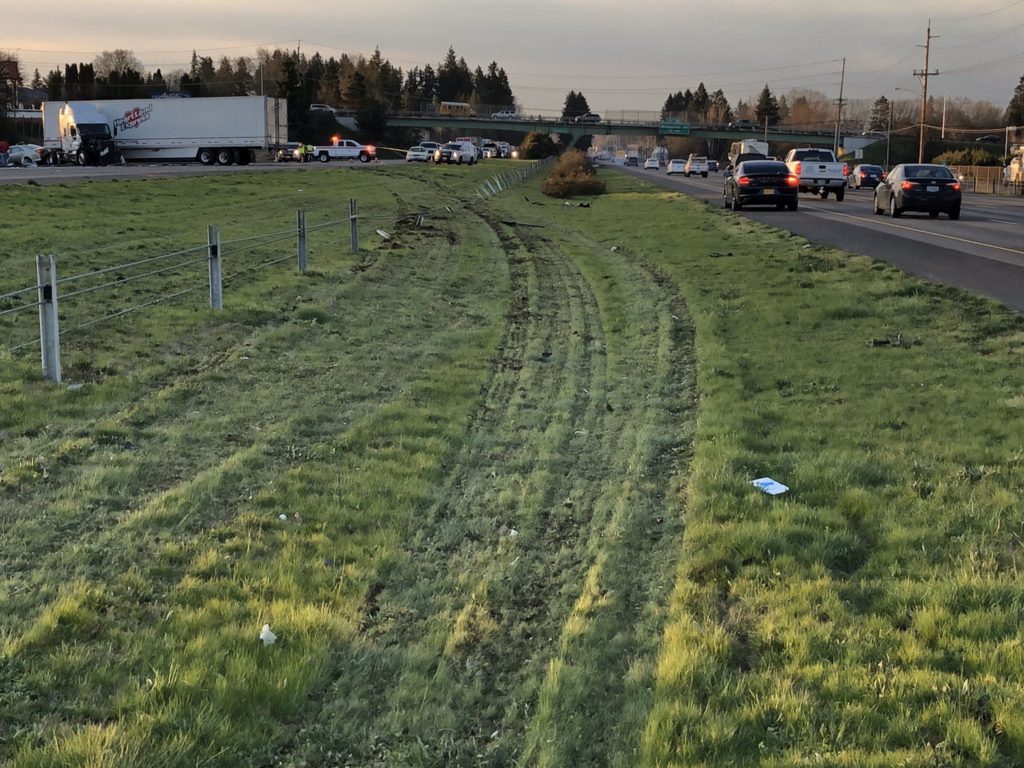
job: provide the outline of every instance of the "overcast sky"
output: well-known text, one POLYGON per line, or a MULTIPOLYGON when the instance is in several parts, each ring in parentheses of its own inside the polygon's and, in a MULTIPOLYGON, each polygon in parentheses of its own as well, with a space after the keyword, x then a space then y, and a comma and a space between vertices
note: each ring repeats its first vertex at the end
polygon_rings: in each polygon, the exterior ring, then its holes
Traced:
POLYGON ((60 11, 34 12, 27 7, 7 19, 0 32, 0 50, 16 52, 27 80, 37 67, 43 76, 66 62, 91 61, 101 50, 131 49, 149 70, 187 69, 193 49, 214 59, 253 55, 257 47, 294 49, 330 56, 380 53, 402 70, 441 62, 450 46, 473 68, 496 61, 505 71, 525 113, 559 112, 569 89, 584 93, 593 111, 659 110, 669 93, 705 84, 709 91, 722 88, 731 103, 753 100, 766 83, 777 96, 802 87, 838 98, 843 57, 846 61, 844 97, 870 99, 884 96, 911 99, 921 88, 913 72, 924 68, 924 43, 930 17, 933 38, 929 68, 941 74, 929 80, 929 94, 989 101, 1004 109, 1024 72, 1024 0, 733 0, 715 1, 662 0, 634 3, 617 0, 364 0, 304 0, 296 5, 266 0, 173 0, 162 10, 147 0, 105 0, 102 4, 60 3, 60 11))

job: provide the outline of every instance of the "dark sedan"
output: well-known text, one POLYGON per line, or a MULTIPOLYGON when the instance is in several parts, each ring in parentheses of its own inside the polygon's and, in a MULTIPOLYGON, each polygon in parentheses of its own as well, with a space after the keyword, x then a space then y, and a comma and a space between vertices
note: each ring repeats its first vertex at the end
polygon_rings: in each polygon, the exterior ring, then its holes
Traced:
POLYGON ((723 206, 736 211, 747 205, 773 205, 778 209, 787 208, 792 211, 797 210, 799 179, 791 173, 786 164, 780 161, 758 160, 751 160, 738 163, 734 169, 726 171, 723 193, 723 206))
POLYGON ((881 166, 868 164, 862 164, 855 166, 849 177, 849 187, 858 189, 862 187, 867 187, 874 188, 881 182, 884 176, 884 172, 881 166))
POLYGON ((962 196, 960 183, 947 166, 934 164, 902 164, 896 166, 875 189, 873 197, 874 212, 879 215, 887 211, 893 218, 897 218, 905 211, 927 212, 933 219, 944 211, 953 221, 960 217, 962 196))

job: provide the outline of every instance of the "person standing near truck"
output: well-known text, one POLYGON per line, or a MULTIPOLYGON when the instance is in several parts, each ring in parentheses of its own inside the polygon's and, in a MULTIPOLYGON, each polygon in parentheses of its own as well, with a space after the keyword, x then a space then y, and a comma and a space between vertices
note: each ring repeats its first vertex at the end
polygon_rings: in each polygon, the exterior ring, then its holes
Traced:
POLYGON ((9 144, 6 139, 0 138, 0 167, 6 167, 9 159, 9 144))

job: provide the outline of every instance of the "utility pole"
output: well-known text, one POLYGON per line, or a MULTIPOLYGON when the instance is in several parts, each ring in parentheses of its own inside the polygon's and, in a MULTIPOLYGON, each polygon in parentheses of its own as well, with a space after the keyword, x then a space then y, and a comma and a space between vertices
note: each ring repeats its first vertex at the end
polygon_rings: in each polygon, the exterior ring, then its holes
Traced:
POLYGON ((926 36, 926 42, 924 46, 925 54, 924 69, 919 71, 916 70, 912 73, 920 79, 922 86, 922 93, 920 119, 919 148, 918 159, 919 163, 923 162, 926 129, 927 103, 928 77, 939 75, 938 71, 929 71, 929 62, 930 44, 931 40, 940 36, 932 36, 930 30, 930 20, 929 18, 926 36))
POLYGON ((838 159, 839 151, 840 136, 841 128, 841 115, 844 103, 843 95, 845 76, 845 56, 842 60, 842 69, 836 121, 836 126, 835 130, 833 152, 838 159))

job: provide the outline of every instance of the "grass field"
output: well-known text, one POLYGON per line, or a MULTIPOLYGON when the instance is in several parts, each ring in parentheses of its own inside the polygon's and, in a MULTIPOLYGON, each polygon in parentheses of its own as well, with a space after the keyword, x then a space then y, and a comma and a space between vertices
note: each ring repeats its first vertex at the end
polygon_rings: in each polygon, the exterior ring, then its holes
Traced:
POLYGON ((0 763, 15 766, 765 766, 1024 766, 1024 586, 1024 321, 1001 307, 613 174, 588 209, 542 197, 538 177, 484 202, 472 193, 495 166, 466 169, 385 167, 16 189, 4 199, 11 221, 39 221, 38 210, 63 212, 54 224, 8 227, 0 253, 0 295, 33 284, 35 253, 55 253, 61 276, 97 270, 204 243, 206 224, 220 224, 227 248, 224 311, 206 309, 204 265, 61 303, 65 387, 42 381, 37 350, 5 351, 37 333, 34 317, 0 318, 0 763), (311 232, 308 273, 296 273, 293 241, 247 245, 242 238, 290 228, 301 206, 310 225, 343 220, 352 197, 365 218, 361 253, 350 254, 347 225, 311 232), (195 291, 92 326, 89 322, 191 285, 195 291), (768 475, 791 487, 780 497, 763 496, 749 481, 768 475), (258 639, 264 623, 279 637, 267 647, 258 639), (422 227, 405 215, 427 210, 422 227))

